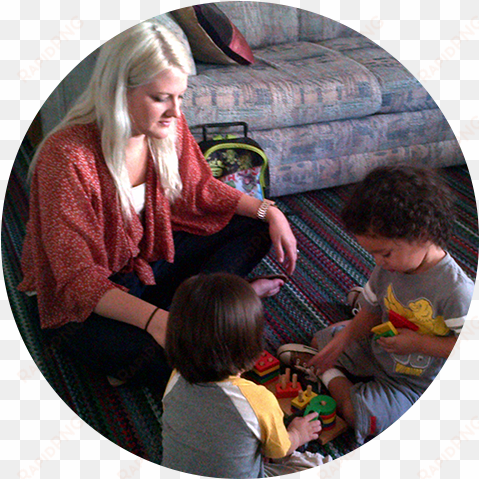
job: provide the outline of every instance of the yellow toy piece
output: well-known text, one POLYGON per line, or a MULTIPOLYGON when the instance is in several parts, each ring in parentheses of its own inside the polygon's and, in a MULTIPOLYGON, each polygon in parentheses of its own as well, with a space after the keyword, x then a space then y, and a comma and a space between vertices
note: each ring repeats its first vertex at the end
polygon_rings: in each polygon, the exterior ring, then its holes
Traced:
POLYGON ((308 385, 306 391, 300 391, 297 397, 292 400, 291 403, 292 408, 297 409, 295 410, 303 411, 313 398, 318 395, 312 391, 311 385, 308 385))
POLYGON ((391 337, 397 335, 398 335, 398 331, 390 321, 388 321, 372 328, 371 331, 375 334, 375 338, 373 339, 377 339, 380 337, 391 337))

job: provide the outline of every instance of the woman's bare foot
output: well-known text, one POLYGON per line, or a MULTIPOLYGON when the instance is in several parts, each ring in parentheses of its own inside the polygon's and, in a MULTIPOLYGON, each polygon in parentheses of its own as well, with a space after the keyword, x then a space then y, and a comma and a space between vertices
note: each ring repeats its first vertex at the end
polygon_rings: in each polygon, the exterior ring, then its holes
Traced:
POLYGON ((264 298, 272 296, 278 293, 285 282, 283 279, 278 278, 272 279, 262 278, 254 280, 250 283, 253 288, 260 298, 264 298))

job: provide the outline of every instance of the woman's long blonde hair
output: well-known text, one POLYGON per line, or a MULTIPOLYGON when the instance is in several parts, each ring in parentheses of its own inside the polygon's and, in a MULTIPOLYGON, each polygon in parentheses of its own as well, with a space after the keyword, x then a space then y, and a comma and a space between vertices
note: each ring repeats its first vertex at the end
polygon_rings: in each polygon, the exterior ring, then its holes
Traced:
MULTIPOLYGON (((191 72, 191 60, 186 48, 168 29, 152 19, 141 23, 121 33, 102 46, 88 87, 62 121, 48 136, 71 125, 96 122, 100 129, 103 155, 116 186, 124 215, 129 219, 131 215, 131 188, 125 158, 125 149, 132 130, 127 103, 127 90, 148 83, 162 72, 175 67, 187 75, 191 72)), ((169 200, 173 201, 181 194, 182 184, 179 172, 175 141, 175 128, 173 124, 169 137, 159 140, 150 138, 150 146, 164 192, 169 200)), ((34 169, 40 146, 31 164, 30 175, 34 169)))

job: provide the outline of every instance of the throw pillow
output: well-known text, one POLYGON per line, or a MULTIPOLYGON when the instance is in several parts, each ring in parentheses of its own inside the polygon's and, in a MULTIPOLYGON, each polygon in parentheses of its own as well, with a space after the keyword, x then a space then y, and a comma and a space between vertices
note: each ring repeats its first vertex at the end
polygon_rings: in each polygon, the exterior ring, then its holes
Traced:
POLYGON ((254 56, 246 40, 236 27, 220 9, 214 4, 206 4, 188 7, 171 12, 174 17, 182 28, 188 38, 193 55, 196 60, 207 63, 230 64, 236 63, 246 65, 254 63, 254 56))

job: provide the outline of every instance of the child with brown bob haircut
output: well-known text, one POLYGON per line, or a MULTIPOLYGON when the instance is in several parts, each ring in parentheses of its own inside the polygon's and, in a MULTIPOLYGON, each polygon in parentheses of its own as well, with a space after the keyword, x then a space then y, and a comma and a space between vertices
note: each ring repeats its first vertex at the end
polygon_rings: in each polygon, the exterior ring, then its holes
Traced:
POLYGON ((474 285, 446 250, 454 222, 454 206, 451 192, 434 171, 412 167, 398 166, 376 168, 357 186, 341 214, 347 229, 354 234, 359 244, 375 258, 376 266, 358 299, 360 309, 352 320, 337 324, 316 333, 310 347, 299 345, 284 345, 278 351, 279 360, 301 368, 313 368, 338 404, 338 411, 355 430, 358 441, 362 442, 369 436, 377 435, 402 416, 424 392, 437 375, 454 347, 468 311, 472 297, 474 285), (374 335, 371 329, 379 325, 382 330, 396 335, 388 337, 374 335))
POLYGON ((298 447, 318 437, 321 427, 316 412, 292 421, 287 429, 284 424, 282 412, 275 396, 264 387, 240 377, 241 373, 252 369, 263 348, 263 335, 264 321, 261 301, 248 282, 237 276, 224 273, 195 276, 185 281, 177 290, 170 311, 166 337, 166 355, 174 370, 163 399, 163 466, 183 472, 211 477, 247 478, 272 476, 288 472, 296 472, 322 463, 321 455, 308 455, 307 467, 298 466, 298 453, 294 453, 295 461, 283 460, 281 464, 265 463, 264 458, 281 458, 291 455, 298 447))

